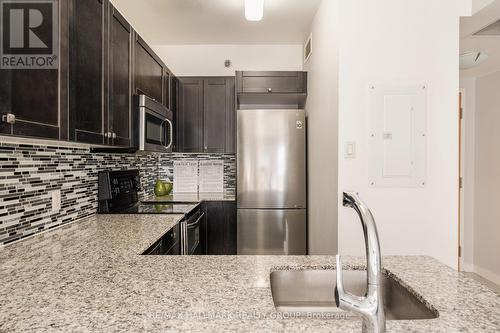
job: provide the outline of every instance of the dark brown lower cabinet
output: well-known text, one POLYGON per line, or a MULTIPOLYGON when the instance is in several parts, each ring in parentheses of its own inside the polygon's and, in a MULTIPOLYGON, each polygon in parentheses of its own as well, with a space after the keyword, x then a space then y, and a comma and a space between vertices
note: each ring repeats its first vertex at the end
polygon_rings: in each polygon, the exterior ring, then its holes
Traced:
POLYGON ((180 229, 180 225, 178 224, 175 226, 162 237, 147 249, 142 255, 181 255, 180 229))
POLYGON ((237 242, 236 203, 232 201, 226 201, 222 202, 205 202, 202 208, 205 213, 206 218, 205 223, 205 230, 202 230, 202 236, 204 240, 205 249, 205 254, 210 255, 236 255, 237 251, 237 242))

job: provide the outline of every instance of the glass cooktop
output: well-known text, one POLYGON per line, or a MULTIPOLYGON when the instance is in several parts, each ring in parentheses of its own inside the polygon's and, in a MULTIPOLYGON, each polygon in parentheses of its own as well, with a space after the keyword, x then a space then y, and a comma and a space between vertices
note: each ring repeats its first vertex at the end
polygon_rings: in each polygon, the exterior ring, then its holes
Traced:
POLYGON ((135 205, 120 212, 124 214, 187 214, 197 206, 197 204, 175 204, 155 203, 147 204, 139 203, 135 205))

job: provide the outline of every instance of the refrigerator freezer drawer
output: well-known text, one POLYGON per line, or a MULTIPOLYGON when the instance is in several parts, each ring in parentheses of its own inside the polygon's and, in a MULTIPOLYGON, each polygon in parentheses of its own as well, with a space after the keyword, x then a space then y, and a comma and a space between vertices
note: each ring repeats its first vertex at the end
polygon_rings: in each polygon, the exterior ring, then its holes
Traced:
POLYGON ((238 209, 237 214, 237 246, 239 255, 303 255, 307 254, 307 222, 306 224, 307 215, 305 209, 279 210, 270 209, 266 210, 250 209, 238 209))

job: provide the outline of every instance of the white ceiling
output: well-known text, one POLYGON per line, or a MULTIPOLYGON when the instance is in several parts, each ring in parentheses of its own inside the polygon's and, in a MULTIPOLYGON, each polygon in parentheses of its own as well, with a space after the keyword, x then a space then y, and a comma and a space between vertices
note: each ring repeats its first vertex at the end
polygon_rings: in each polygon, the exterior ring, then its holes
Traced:
POLYGON ((460 25, 460 52, 475 51, 480 51, 488 54, 489 58, 482 64, 473 68, 465 70, 461 70, 462 77, 479 77, 487 75, 500 70, 500 36, 492 37, 476 36, 472 36, 473 34, 492 23, 500 19, 500 0, 496 0, 472 16, 461 18, 460 25))
POLYGON ((265 0, 264 17, 261 22, 248 22, 244 16, 244 0, 110 0, 148 42, 154 45, 179 44, 294 44, 303 43, 310 24, 316 12, 321 0, 265 0))

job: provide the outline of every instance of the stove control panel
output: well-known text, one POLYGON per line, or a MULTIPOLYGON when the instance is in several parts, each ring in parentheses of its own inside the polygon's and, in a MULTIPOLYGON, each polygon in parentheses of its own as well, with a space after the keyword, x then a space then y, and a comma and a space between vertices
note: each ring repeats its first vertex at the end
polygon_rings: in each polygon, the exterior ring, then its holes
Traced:
POLYGON ((104 213, 111 212, 128 207, 138 202, 138 195, 141 190, 139 171, 136 168, 131 170, 121 170, 105 171, 99 172, 98 179, 98 201, 99 199, 98 213, 104 213))

